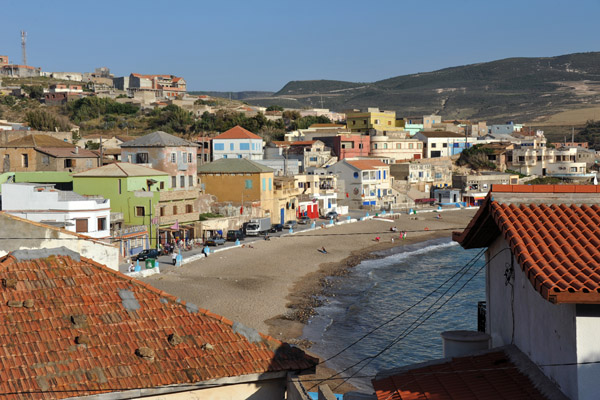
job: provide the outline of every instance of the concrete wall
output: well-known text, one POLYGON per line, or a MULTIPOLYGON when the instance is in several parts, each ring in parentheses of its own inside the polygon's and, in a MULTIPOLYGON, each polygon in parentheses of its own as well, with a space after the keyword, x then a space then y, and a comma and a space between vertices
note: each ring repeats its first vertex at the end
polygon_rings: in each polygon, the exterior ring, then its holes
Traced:
POLYGON ((119 248, 114 245, 102 242, 63 230, 38 223, 32 222, 0 212, 0 239, 0 257, 11 251, 17 250, 30 249, 55 248, 63 246, 97 262, 106 265, 111 269, 118 270, 119 260, 119 248))
MULTIPOLYGON (((497 347, 513 343, 512 338, 514 328, 514 344, 534 362, 538 364, 573 363, 579 361, 577 355, 576 308, 574 304, 553 304, 546 300, 534 289, 509 250, 502 250, 508 247, 504 239, 500 237, 488 248, 487 259, 494 257, 486 269, 487 308, 488 314, 486 332, 491 335, 492 347, 497 347), (504 273, 513 261, 514 268, 514 300, 511 301, 513 286, 505 284, 504 273)), ((578 399, 577 383, 577 366, 563 366, 559 367, 542 367, 544 374, 557 383, 560 388, 569 398, 578 399)), ((582 319, 581 324, 587 324, 582 319)))
MULTIPOLYGON (((600 341, 598 341, 598 332, 600 332, 600 305, 577 305, 576 309, 577 315, 576 319, 577 339, 577 362, 581 363, 600 360, 600 341)), ((579 399, 596 399, 600 390, 600 364, 583 364, 577 366, 577 382, 579 399)))

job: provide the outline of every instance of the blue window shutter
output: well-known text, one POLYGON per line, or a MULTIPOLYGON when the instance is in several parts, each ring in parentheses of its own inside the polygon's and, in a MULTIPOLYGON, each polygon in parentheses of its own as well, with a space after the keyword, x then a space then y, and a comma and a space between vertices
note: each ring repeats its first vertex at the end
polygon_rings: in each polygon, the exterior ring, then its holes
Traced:
POLYGON ((234 149, 234 143, 230 143, 230 150, 233 151, 234 149))
POLYGON ((266 178, 262 178, 262 190, 265 191, 266 191, 266 178))
POLYGON ((269 191, 273 190, 272 189, 272 178, 270 178, 268 179, 268 183, 269 191))
POLYGON ((384 170, 383 173, 383 179, 385 180, 387 175, 386 170, 384 170))
POLYGON ((377 179, 380 180, 381 178, 381 170, 378 170, 377 175, 377 179))

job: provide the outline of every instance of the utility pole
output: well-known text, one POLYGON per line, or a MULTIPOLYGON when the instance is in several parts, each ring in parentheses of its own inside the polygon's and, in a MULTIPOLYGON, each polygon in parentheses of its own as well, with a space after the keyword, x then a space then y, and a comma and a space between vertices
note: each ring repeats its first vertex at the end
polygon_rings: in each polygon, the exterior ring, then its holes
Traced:
POLYGON ((22 59, 23 65, 27 65, 26 46, 26 37, 27 33, 26 32, 22 30, 21 33, 21 37, 22 55, 22 59))

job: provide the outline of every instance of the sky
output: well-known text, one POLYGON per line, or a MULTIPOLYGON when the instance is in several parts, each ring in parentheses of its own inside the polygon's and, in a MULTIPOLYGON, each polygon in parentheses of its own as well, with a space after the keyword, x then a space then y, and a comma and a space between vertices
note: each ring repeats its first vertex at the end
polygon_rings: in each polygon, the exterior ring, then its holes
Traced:
POLYGON ((27 63, 46 71, 89 72, 104 65, 116 76, 126 76, 133 72, 145 74, 170 74, 185 77, 189 90, 222 91, 279 91, 288 81, 326 79, 359 82, 372 82, 397 76, 513 57, 547 57, 579 52, 599 51, 597 20, 600 13, 600 1, 508 0, 373 1, 338 0, 268 1, 207 0, 171 1, 138 0, 72 1, 4 0, 0 9, 0 54, 9 56, 13 63, 22 63, 20 31, 27 31, 27 63))

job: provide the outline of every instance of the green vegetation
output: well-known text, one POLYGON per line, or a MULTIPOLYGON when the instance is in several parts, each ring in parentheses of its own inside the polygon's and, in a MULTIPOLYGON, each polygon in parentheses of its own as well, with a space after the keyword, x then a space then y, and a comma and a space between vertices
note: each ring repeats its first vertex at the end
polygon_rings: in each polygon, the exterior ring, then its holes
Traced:
POLYGON ((201 213, 203 214, 199 214, 199 219, 200 221, 204 221, 213 218, 220 218, 224 216, 220 214, 210 213, 201 213))
POLYGON ((517 171, 509 169, 506 169, 505 172, 511 174, 520 176, 519 177, 519 179, 526 177, 527 175, 521 173, 517 171))
POLYGON ((67 120, 64 118, 50 113, 44 110, 35 110, 27 112, 25 118, 30 127, 34 130, 45 131, 69 131, 71 127, 67 120))
POLYGON ((234 127, 234 126, 239 125, 253 133, 262 134, 263 138, 268 141, 273 140, 281 140, 285 132, 285 123, 281 120, 269 121, 261 112, 252 117, 246 117, 244 113, 230 112, 221 110, 212 115, 206 111, 195 124, 195 132, 203 131, 212 132, 223 132, 234 127))
POLYGON ((43 87, 38 85, 34 86, 21 85, 21 87, 29 97, 29 98, 34 99, 42 99, 44 96, 43 87))
POLYGON ((588 121, 583 129, 578 132, 575 136, 576 141, 588 142, 591 149, 596 150, 600 150, 600 121, 588 121))
POLYGON ((67 103, 67 110, 72 121, 78 124, 82 122, 97 118, 101 116, 109 114, 124 115, 133 115, 139 113, 139 107, 131 104, 123 104, 108 98, 101 98, 94 96, 88 96, 73 102, 67 103))
POLYGON ((563 182, 560 178, 550 177, 539 177, 534 179, 527 182, 527 184, 537 185, 540 184, 560 184, 563 182))
POLYGON ((284 108, 278 105, 272 105, 268 107, 267 106, 266 111, 284 111, 284 108))
POLYGON ((493 153, 493 150, 488 148, 483 147, 483 145, 476 145, 462 151, 457 162, 456 162, 458 166, 468 166, 475 170, 495 170, 496 166, 493 162, 489 161, 488 156, 493 153))
POLYGON ((193 115, 189 112, 176 105, 169 105, 163 108, 155 108, 150 114, 150 126, 154 129, 156 129, 171 133, 188 133, 192 131, 194 122, 193 115))

